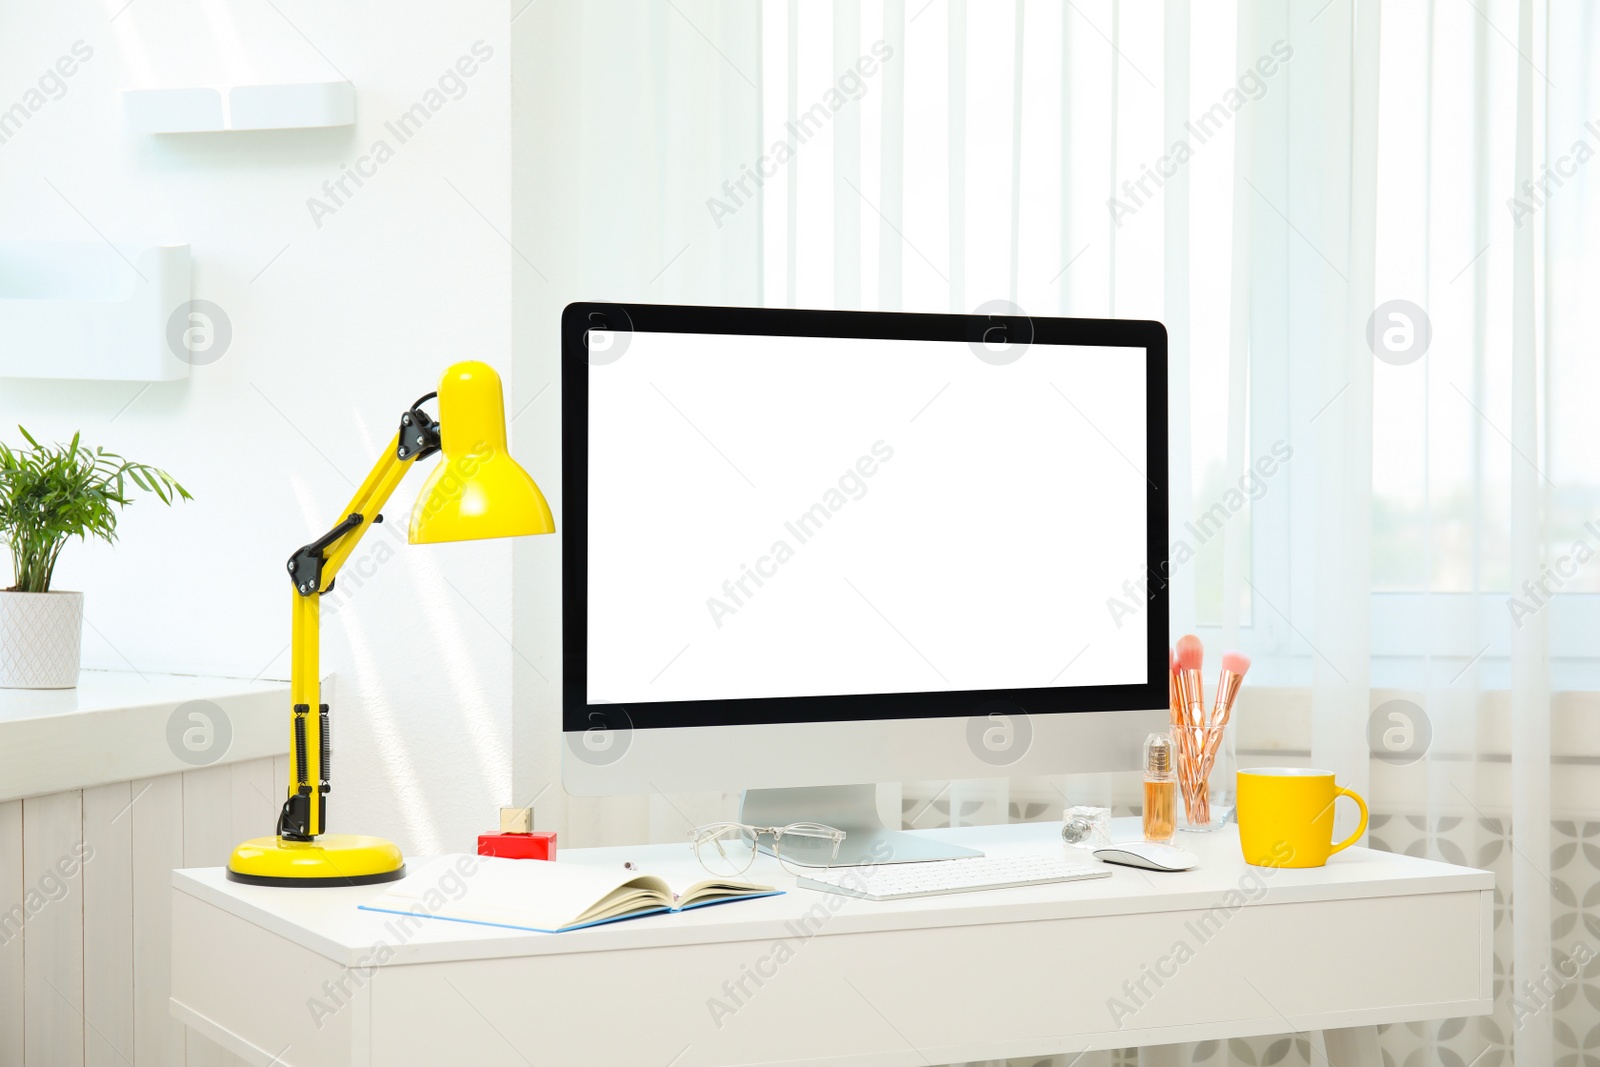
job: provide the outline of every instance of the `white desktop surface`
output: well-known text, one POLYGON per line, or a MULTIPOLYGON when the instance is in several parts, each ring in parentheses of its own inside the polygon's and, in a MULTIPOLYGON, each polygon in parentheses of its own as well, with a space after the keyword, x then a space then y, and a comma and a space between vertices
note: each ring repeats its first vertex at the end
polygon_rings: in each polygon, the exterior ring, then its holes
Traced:
MULTIPOLYGON (((790 890, 786 895, 554 934, 527 933, 432 920, 398 945, 387 915, 357 910, 383 886, 330 890, 275 889, 231 884, 219 868, 174 871, 173 1014, 252 1062, 300 1065, 433 1062, 449 1048, 474 1063, 674 1063, 676 1067, 749 1063, 920 1064, 1043 1054, 1478 1014, 1490 1011, 1492 874, 1427 860, 1352 847, 1319 869, 1263 872, 1243 865, 1232 828, 1213 835, 1179 835, 1202 862, 1194 871, 1171 873, 1116 867, 1107 879, 883 902, 831 897, 799 889, 765 856, 751 876, 790 890), (1108 1002, 1181 939, 1195 942, 1195 956, 1131 1016, 1114 1020, 1108 1002), (710 1001, 781 940, 796 951, 747 1002, 715 1024, 710 1001), (1243 885, 1256 899, 1227 914, 1210 940, 1199 941, 1193 923, 1243 885), (350 1001, 310 1026, 321 983, 343 977, 350 1001), (775 1029, 812 1016, 831 1020, 826 1034, 774 1046, 775 1029), (837 903, 812 938, 796 938, 796 924, 822 900, 837 903)), ((637 867, 684 884, 705 877, 684 844, 565 851, 560 862, 637 867)), ((1061 852, 1058 823, 922 831, 989 852, 1061 852)), ((1137 833, 1133 820, 1117 820, 1115 838, 1137 833)))

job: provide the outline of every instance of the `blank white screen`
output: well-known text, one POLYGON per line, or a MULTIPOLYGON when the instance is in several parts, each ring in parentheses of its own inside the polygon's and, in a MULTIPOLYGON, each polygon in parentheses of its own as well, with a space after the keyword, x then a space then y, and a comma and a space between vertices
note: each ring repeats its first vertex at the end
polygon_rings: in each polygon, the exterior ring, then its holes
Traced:
POLYGON ((984 362, 963 342, 594 332, 590 350, 622 354, 589 370, 588 591, 588 698, 595 703, 998 689, 1146 683, 1147 647, 1143 601, 1129 599, 1123 584, 1143 580, 1146 564, 1145 350, 1035 344, 1007 366, 984 362), (1113 597, 1139 614, 1112 612, 1113 597))

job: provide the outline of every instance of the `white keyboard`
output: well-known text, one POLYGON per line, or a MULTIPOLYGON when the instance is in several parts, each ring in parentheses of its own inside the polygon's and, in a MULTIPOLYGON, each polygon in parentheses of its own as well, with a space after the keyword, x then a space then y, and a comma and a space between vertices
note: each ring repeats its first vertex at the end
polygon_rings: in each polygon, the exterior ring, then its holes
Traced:
POLYGON ((1111 869, 1099 862, 1070 861, 1059 857, 1026 855, 1018 856, 990 856, 819 870, 798 877, 799 887, 873 900, 887 900, 1110 877, 1111 869))

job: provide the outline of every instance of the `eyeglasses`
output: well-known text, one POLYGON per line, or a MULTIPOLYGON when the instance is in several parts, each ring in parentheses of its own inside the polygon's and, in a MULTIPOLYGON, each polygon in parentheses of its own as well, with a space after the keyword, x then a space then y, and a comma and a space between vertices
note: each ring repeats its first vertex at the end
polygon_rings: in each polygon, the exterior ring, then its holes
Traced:
POLYGON ((751 867, 764 834, 770 839, 770 850, 787 872, 798 875, 808 868, 828 867, 837 859, 846 831, 816 823, 796 823, 781 827, 760 827, 734 822, 719 822, 696 827, 689 834, 691 846, 702 866, 713 875, 728 877, 741 875, 751 867))

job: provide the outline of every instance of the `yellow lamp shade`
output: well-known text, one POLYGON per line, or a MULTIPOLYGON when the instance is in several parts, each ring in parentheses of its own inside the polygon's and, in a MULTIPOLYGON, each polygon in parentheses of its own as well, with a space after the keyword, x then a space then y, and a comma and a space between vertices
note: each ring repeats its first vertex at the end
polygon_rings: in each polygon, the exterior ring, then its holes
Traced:
POLYGON ((555 528, 552 513, 538 485, 507 452, 502 385, 498 374, 484 362, 468 361, 454 364, 445 373, 438 389, 442 460, 429 475, 418 496, 411 516, 408 540, 415 544, 551 533, 555 528))

